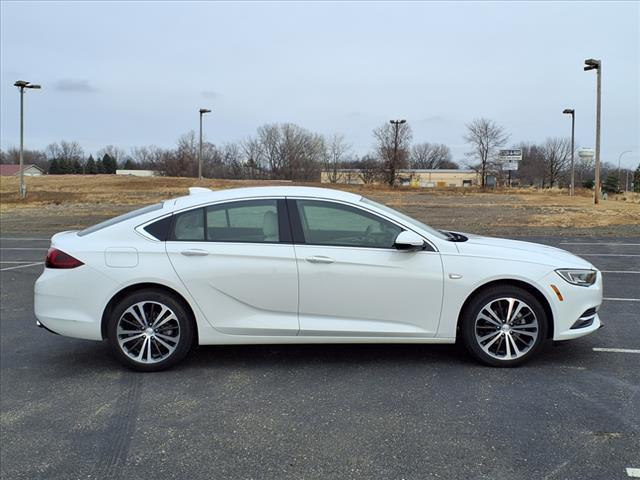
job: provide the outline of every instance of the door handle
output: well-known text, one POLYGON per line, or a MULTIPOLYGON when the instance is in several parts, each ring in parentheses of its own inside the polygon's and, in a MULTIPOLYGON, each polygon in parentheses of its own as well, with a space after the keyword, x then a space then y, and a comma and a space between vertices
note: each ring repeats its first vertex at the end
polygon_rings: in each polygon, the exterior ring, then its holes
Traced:
POLYGON ((329 264, 334 263, 334 259, 331 258, 326 256, 311 256, 306 258, 306 261, 310 263, 321 264, 329 264))
POLYGON ((185 256, 204 256, 208 255, 208 252, 204 250, 198 249, 190 249, 188 250, 182 251, 181 254, 185 256))

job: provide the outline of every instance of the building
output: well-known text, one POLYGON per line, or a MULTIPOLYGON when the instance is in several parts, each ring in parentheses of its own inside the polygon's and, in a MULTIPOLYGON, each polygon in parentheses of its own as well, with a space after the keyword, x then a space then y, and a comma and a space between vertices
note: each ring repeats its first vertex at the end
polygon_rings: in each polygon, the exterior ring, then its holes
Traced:
MULTIPOLYGON (((18 176, 20 173, 20 164, 2 164, 0 167, 0 176, 18 176)), ((45 174, 44 170, 36 165, 29 164, 25 164, 23 167, 23 176, 40 176, 45 174)))
POLYGON ((134 176, 143 177, 150 177, 159 175, 158 171, 148 170, 123 169, 116 169, 116 175, 134 176))
MULTIPOLYGON (((421 188, 472 187, 480 184, 480 174, 473 170, 449 169, 403 169, 398 171, 398 182, 400 185, 421 188)), ((334 172, 326 170, 321 172, 321 183, 334 183, 363 184, 362 171, 357 169, 341 169, 336 172, 336 182, 331 182, 334 172)), ((373 183, 381 183, 379 179, 373 183)))

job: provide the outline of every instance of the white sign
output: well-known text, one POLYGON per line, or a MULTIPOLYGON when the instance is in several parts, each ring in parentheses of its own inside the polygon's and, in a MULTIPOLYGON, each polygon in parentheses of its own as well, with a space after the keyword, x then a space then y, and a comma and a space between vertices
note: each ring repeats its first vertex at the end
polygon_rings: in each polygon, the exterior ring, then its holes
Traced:
POLYGON ((518 170, 518 162, 522 160, 522 149, 506 149, 499 151, 498 158, 502 165, 503 170, 512 171, 518 170))

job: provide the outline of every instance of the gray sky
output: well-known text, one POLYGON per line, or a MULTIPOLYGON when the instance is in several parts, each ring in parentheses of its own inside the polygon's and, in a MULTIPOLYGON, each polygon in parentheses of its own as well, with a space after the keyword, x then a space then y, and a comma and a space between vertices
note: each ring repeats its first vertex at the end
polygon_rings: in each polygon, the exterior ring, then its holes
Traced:
POLYGON ((372 129, 391 118, 406 118, 414 130, 414 140, 449 144, 456 160, 462 160, 468 148, 462 140, 465 122, 484 115, 508 129, 512 143, 570 134, 570 119, 560 113, 566 107, 576 108, 576 143, 593 147, 595 126, 595 72, 582 72, 583 59, 593 57, 603 60, 602 159, 616 163, 621 150, 635 150, 623 157, 623 165, 635 167, 640 160, 640 2, 592 2, 352 3, 74 2, 1 2, 1 144, 4 149, 18 144, 19 95, 12 82, 21 79, 43 84, 43 90, 26 93, 26 148, 40 148, 62 139, 79 141, 88 154, 110 143, 126 148, 137 145, 173 146, 179 135, 197 126, 199 107, 210 107, 215 111, 204 120, 207 139, 215 143, 245 139, 266 122, 293 122, 319 133, 343 132, 357 154, 372 149, 372 129))

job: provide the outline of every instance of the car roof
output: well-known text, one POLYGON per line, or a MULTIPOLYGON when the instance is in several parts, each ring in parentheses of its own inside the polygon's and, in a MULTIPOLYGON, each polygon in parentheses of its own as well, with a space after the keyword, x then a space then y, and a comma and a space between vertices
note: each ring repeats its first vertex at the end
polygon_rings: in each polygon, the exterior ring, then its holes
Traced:
POLYGON ((253 187, 235 188, 219 190, 210 190, 205 188, 191 187, 189 195, 166 201, 165 208, 180 209, 215 202, 229 200, 271 197, 304 197, 339 200, 354 202, 360 201, 362 196, 357 194, 333 189, 313 187, 291 186, 265 186, 263 187, 253 187))

